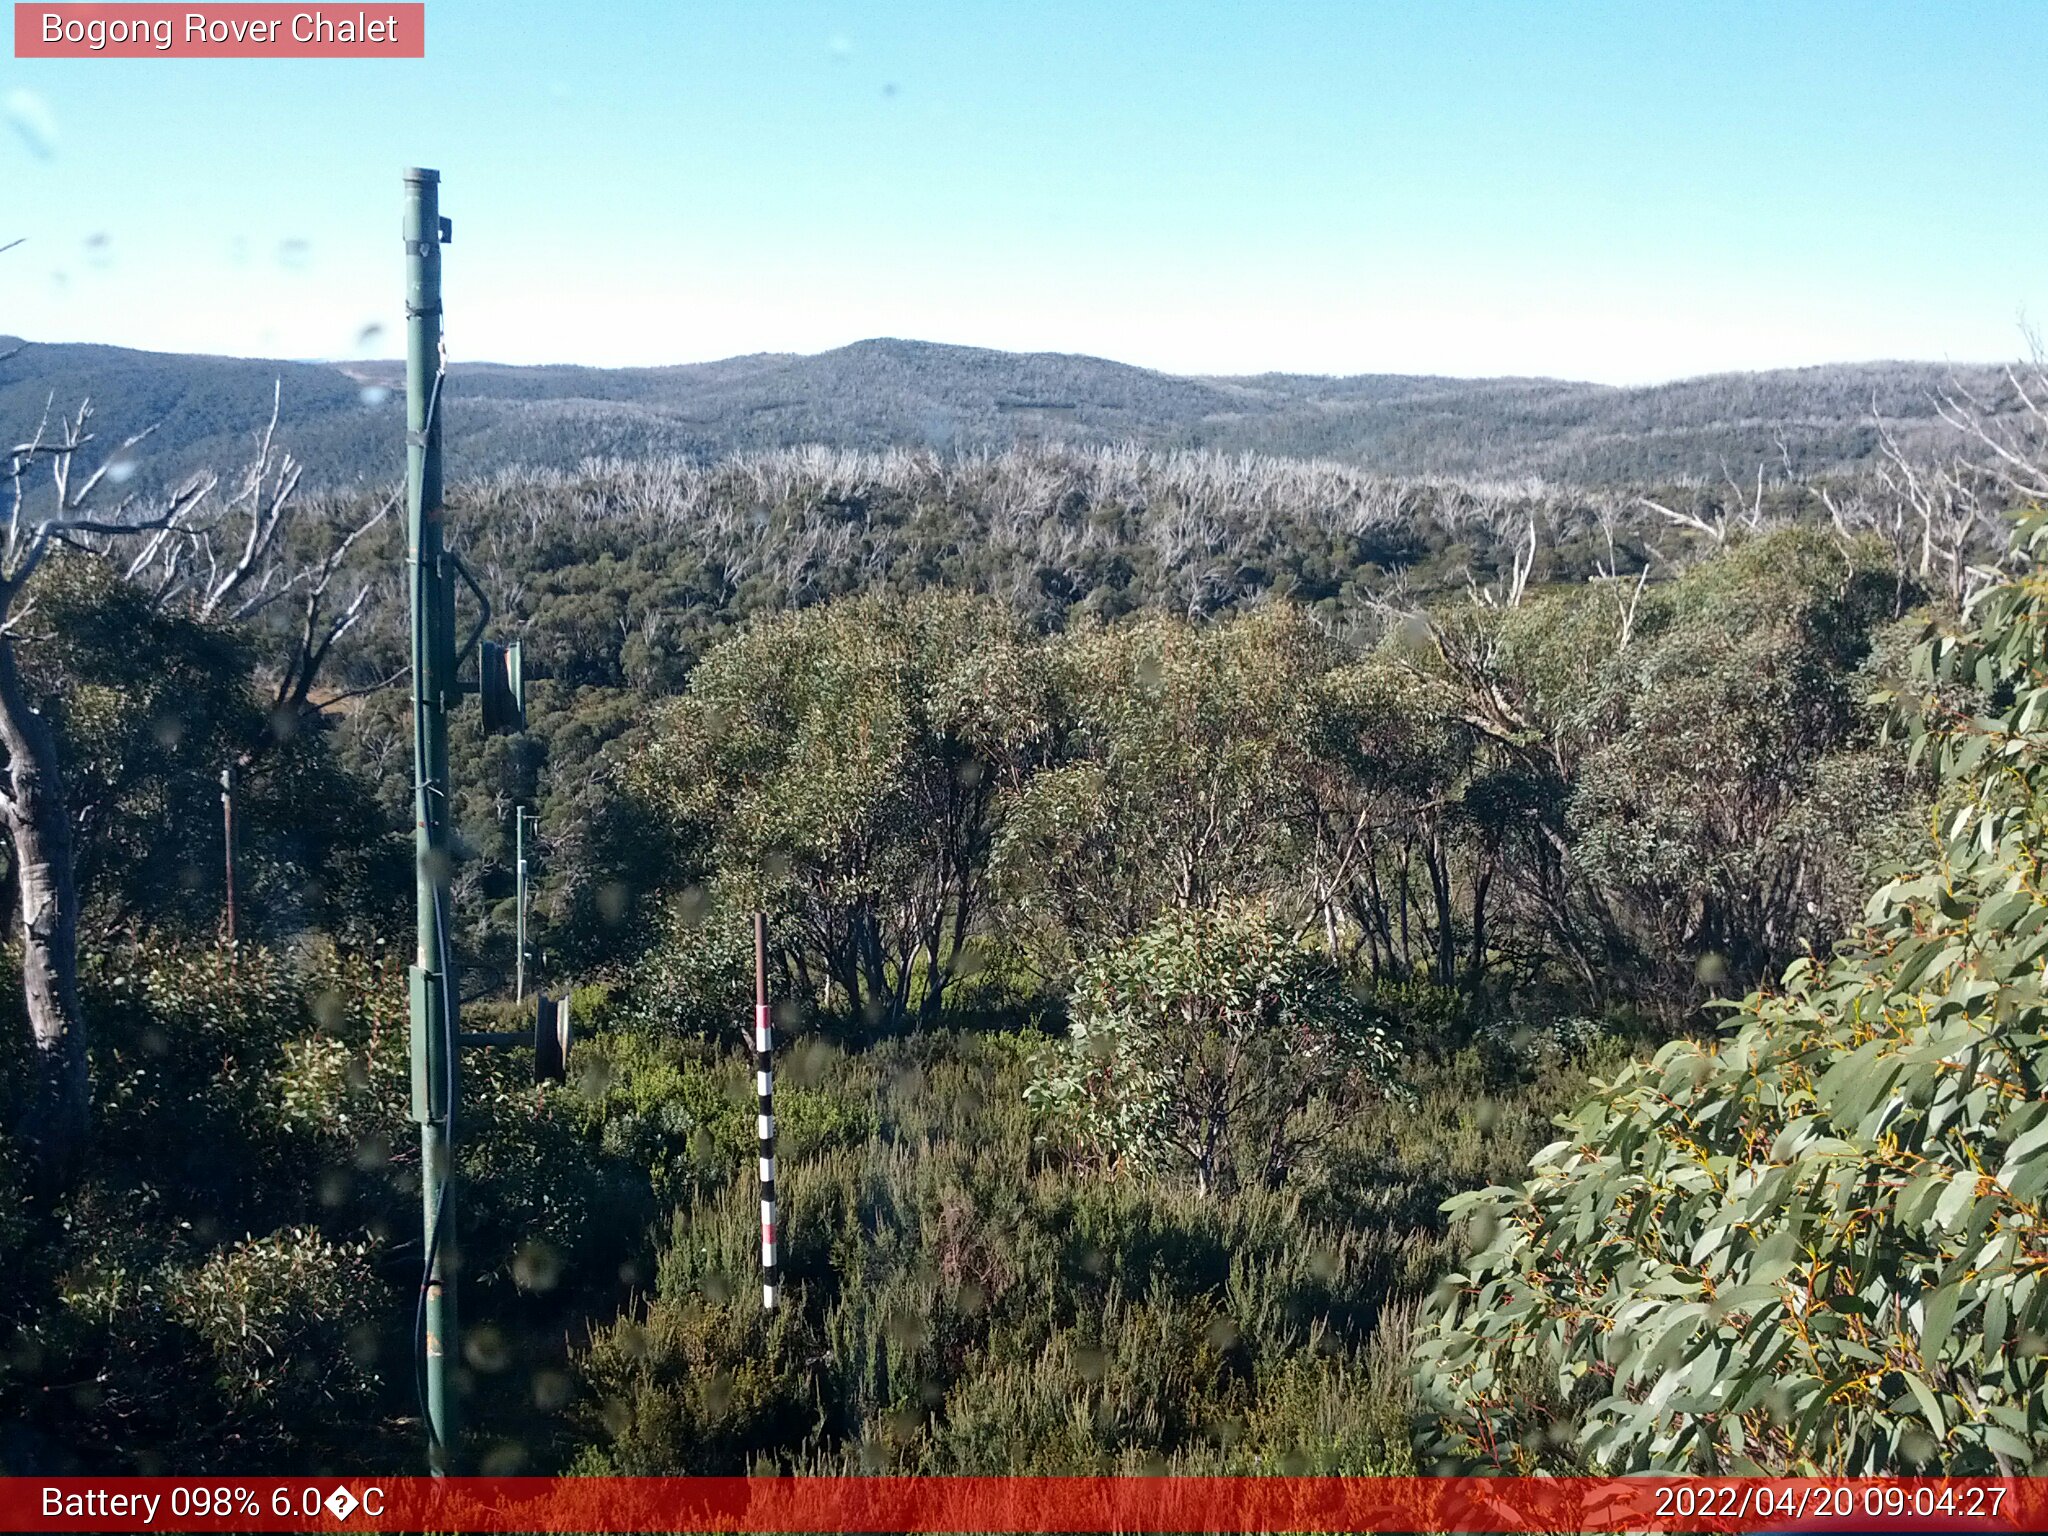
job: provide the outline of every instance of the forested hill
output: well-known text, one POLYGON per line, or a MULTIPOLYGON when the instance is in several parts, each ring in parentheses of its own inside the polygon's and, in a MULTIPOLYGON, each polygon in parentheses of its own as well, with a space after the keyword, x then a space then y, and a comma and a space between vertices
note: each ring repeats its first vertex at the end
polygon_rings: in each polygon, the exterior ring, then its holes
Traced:
MULTIPOLYGON (((1019 440, 1123 441, 1344 459, 1385 473, 1544 478, 1564 483, 1606 483, 1712 479, 1790 454, 1802 473, 1865 462, 1877 451, 1876 418, 1894 423, 1902 440, 1919 444, 1936 431, 1935 396, 1947 389, 1996 390, 1995 370, 1920 363, 1867 363, 1701 378, 1653 387, 1623 388, 1545 379, 1460 379, 1406 375, 1181 377, 1085 356, 1024 354, 883 338, 811 356, 764 354, 661 369, 457 365, 450 392, 449 466, 457 474, 525 465, 566 468, 591 455, 633 458, 819 443, 839 447, 997 448, 1019 440)), ((90 395, 107 437, 159 423, 149 467, 153 476, 240 461, 281 379, 289 443, 317 484, 384 478, 400 460, 402 368, 393 362, 319 364, 153 353, 99 346, 26 343, 0 362, 0 420, 11 433, 30 431, 49 400, 61 407, 90 395)))

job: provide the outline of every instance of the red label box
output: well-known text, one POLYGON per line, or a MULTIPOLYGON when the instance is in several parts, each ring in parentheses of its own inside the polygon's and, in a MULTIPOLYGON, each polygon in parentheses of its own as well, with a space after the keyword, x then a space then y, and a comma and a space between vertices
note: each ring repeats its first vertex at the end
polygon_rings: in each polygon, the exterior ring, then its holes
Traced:
POLYGON ((14 5, 14 54, 20 58, 424 58, 424 4, 356 0, 354 4, 205 3, 190 5, 151 3, 21 3, 14 5))

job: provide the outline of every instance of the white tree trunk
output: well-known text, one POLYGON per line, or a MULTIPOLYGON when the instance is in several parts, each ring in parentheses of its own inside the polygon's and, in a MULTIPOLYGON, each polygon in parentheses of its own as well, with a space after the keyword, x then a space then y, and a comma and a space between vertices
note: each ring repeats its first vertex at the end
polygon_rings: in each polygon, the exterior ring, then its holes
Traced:
POLYGON ((64 1181, 81 1149, 88 1125, 89 1095, 85 1021, 78 993, 77 908, 70 828, 54 736, 48 722, 31 707, 16 665, 11 639, 0 634, 0 742, 7 750, 8 794, 0 815, 11 838, 20 905, 24 994, 33 1050, 28 1102, 19 1132, 31 1163, 32 1184, 46 1194, 64 1181))

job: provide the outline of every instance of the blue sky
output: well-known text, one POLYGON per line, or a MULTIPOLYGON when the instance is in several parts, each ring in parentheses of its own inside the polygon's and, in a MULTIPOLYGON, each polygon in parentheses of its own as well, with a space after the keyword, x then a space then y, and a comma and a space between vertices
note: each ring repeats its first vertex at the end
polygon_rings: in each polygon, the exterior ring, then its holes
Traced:
POLYGON ((1634 382, 1731 369, 1880 357, 1995 361, 2024 351, 2023 325, 2048 309, 2048 4, 1642 4, 1132 0, 851 4, 428 0, 425 61, 0 60, 0 244, 0 333, 173 349, 306 357, 390 354, 397 346, 399 169, 438 166, 458 236, 446 264, 451 353, 513 362, 674 363, 759 351, 815 351, 874 335, 1097 354, 1176 371, 1527 373, 1634 382))

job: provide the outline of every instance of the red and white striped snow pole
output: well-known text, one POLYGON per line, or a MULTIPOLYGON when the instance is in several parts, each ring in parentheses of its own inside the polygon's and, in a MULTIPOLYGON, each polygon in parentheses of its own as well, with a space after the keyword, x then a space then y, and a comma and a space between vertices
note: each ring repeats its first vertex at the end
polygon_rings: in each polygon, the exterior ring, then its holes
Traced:
POLYGON ((755 914, 755 950, 756 992, 753 1039, 758 1100, 757 1122, 761 1210, 762 1305, 765 1311, 774 1311, 778 1303, 777 1208, 775 1173, 775 1125, 773 1109, 773 1039, 770 1007, 767 1000, 765 914, 755 914))

